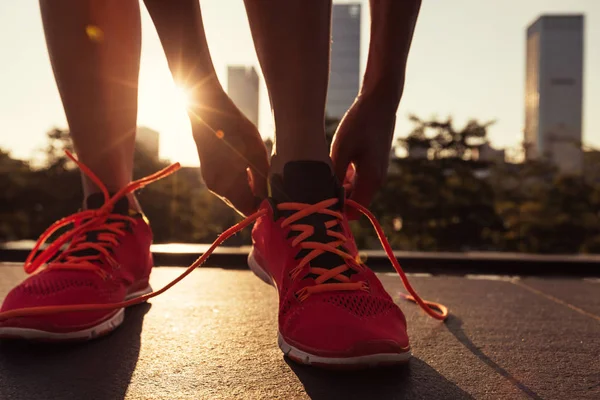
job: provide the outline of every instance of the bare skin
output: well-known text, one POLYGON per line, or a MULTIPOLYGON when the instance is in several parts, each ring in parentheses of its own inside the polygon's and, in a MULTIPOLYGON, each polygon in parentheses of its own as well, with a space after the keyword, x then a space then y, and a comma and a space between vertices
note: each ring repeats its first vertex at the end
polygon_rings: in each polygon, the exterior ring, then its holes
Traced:
POLYGON ((422 0, 370 0, 372 22, 369 52, 363 84, 355 102, 342 121, 335 135, 330 158, 324 154, 327 150, 324 138, 324 115, 329 63, 331 11, 331 2, 298 0, 274 3, 262 0, 244 0, 257 52, 269 91, 276 127, 275 151, 271 171, 278 174, 287 162, 295 160, 314 160, 332 163, 338 179, 343 180, 351 163, 356 167, 355 185, 351 198, 367 206, 385 179, 395 124, 396 113, 403 91, 407 59, 420 6, 422 0))
POLYGON ((359 94, 353 105, 342 120, 334 137, 331 154, 336 174, 340 180, 344 179, 349 165, 354 164, 356 171, 354 188, 351 198, 367 207, 384 181, 387 171, 397 111, 404 87, 407 59, 421 3, 421 0, 370 0, 371 16, 371 34, 368 58, 362 86, 359 94))
MULTIPOLYGON (((140 10, 137 0, 40 0, 40 4, 50 58, 78 157, 104 182, 111 192, 117 191, 131 181, 132 176, 137 114, 137 95, 141 42, 140 10)), ((188 110, 202 165, 203 177, 208 187, 242 213, 249 214, 257 208, 257 197, 266 196, 266 179, 268 164, 266 150, 256 127, 235 107, 218 82, 207 46, 198 0, 177 0, 169 1, 147 0, 146 4, 152 16, 166 53, 175 80, 183 86, 190 86, 194 105, 188 110)), ((83 180, 84 196, 97 192, 98 188, 84 175, 83 180)), ((132 194, 130 198, 131 207, 140 208, 132 194)))
POLYGON ((227 95, 219 82, 213 65, 205 35, 201 11, 198 0, 145 0, 145 4, 152 18, 166 54, 169 66, 175 81, 178 85, 189 89, 192 103, 188 111, 201 163, 203 178, 208 188, 243 214, 249 214, 255 211, 261 198, 266 197, 266 178, 269 166, 266 149, 257 128, 248 120, 227 95))
MULTIPOLYGON (((78 156, 104 183, 112 193, 130 183, 132 177, 137 111, 137 90, 141 41, 141 26, 138 0, 102 0, 98 1, 64 0, 40 0, 41 12, 50 59, 69 125, 72 138, 78 156)), ((84 196, 100 191, 92 181, 83 175, 84 196)), ((132 194, 129 201, 132 207, 139 207, 132 194)))
MULTIPOLYGON (((358 97, 340 125, 329 157, 324 131, 325 102, 328 77, 331 13, 331 2, 295 0, 276 2, 245 0, 246 7, 258 56, 264 73, 276 122, 276 145, 271 172, 280 172, 286 162, 297 160, 315 160, 333 164, 338 177, 343 178, 349 165, 353 164, 358 168, 353 199, 367 205, 384 180, 395 122, 395 114, 402 94, 407 57, 421 1, 371 0, 372 23, 370 49, 363 85, 358 97)), ((50 56, 78 155, 112 190, 117 190, 131 181, 135 132, 140 44, 139 8, 134 0, 64 0, 60 2, 40 0, 50 56)), ((268 166, 265 148, 256 129, 233 104, 218 82, 207 46, 199 4, 196 0, 145 1, 153 18, 175 79, 180 84, 191 87, 195 106, 190 108, 189 112, 206 182, 209 188, 246 215, 255 210, 259 198, 264 196, 268 166)), ((84 191, 86 195, 99 190, 84 177, 84 191)))
POLYGON ((331 8, 331 0, 292 0, 280 1, 244 0, 256 49, 268 89, 275 121, 276 137, 271 169, 271 173, 281 173, 284 165, 289 161, 304 160, 322 161, 331 164, 328 152, 324 125, 326 96, 329 71, 331 8))

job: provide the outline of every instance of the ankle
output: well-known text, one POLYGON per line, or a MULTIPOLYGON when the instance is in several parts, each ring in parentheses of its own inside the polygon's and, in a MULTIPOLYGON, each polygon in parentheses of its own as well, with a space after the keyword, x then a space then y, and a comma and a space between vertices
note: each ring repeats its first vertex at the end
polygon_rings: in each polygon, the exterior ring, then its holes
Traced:
MULTIPOLYGON (((130 193, 125 196, 128 200, 129 205, 129 209, 142 213, 142 209, 137 198, 134 193, 130 193)), ((99 190, 84 190, 84 194, 83 209, 87 209, 86 203, 86 199, 90 196, 96 194, 103 193, 99 190)), ((119 191, 117 190, 113 190, 109 189, 109 196, 112 196, 119 191)))
POLYGON ((328 165, 333 172, 333 165, 330 157, 327 151, 315 151, 314 149, 310 149, 310 151, 306 151, 280 152, 277 148, 271 158, 270 174, 283 174, 284 167, 287 163, 297 161, 315 161, 322 162, 328 165))
POLYGON ((325 163, 331 167, 332 163, 329 154, 328 144, 325 136, 324 127, 293 126, 288 124, 287 128, 281 127, 276 127, 276 137, 271 165, 272 172, 277 173, 281 173, 285 164, 295 161, 317 161, 325 163))

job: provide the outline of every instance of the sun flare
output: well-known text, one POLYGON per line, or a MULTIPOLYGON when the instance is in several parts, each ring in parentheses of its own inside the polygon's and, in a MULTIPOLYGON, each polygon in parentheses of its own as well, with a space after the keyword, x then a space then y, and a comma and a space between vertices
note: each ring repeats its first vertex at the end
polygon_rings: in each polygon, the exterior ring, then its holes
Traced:
POLYGON ((189 108, 191 104, 191 95, 189 89, 185 88, 186 87, 177 86, 175 89, 175 97, 179 105, 185 108, 189 108))

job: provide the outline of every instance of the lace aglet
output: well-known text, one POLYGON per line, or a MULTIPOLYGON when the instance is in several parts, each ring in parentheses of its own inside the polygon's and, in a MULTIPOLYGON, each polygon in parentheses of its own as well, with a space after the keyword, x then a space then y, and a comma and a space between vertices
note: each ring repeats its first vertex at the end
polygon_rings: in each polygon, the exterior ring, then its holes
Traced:
MULTIPOLYGON (((423 309, 426 313, 435 318, 443 321, 447 319, 449 312, 447 307, 441 304, 425 300, 422 300, 423 304, 430 310, 423 309)), ((409 294, 406 294, 402 292, 398 292, 398 295, 403 299, 407 301, 411 302, 415 304, 419 304, 415 297, 409 294)))
POLYGON ((405 300, 408 301, 415 303, 417 303, 413 296, 406 294, 402 292, 398 292, 398 295, 405 300))

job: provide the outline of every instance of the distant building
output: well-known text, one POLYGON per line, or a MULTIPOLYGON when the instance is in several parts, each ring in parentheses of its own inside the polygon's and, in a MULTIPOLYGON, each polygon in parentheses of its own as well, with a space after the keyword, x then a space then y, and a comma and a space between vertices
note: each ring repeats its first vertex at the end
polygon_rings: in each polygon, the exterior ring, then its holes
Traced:
POLYGON ((156 131, 147 127, 138 127, 136 134, 136 146, 143 150, 147 155, 151 157, 155 160, 159 160, 159 132, 156 131))
POLYGON ((554 16, 542 16, 527 28, 527 38, 525 112, 525 146, 527 159, 546 158, 557 165, 562 172, 573 173, 581 173, 583 160, 581 145, 582 137, 584 17, 580 15, 558 15, 554 16))
POLYGON ((334 4, 332 10, 332 30, 331 63, 326 109, 327 115, 333 118, 341 119, 348 109, 353 103, 359 91, 360 70, 361 4, 334 4))
POLYGON ((259 77, 254 67, 244 66, 228 66, 228 81, 227 92, 235 104, 254 125, 258 127, 259 117, 259 77))
POLYGON ((505 149, 496 149, 491 146, 487 141, 485 144, 481 146, 478 150, 478 160, 483 161, 497 163, 505 163, 505 149))

